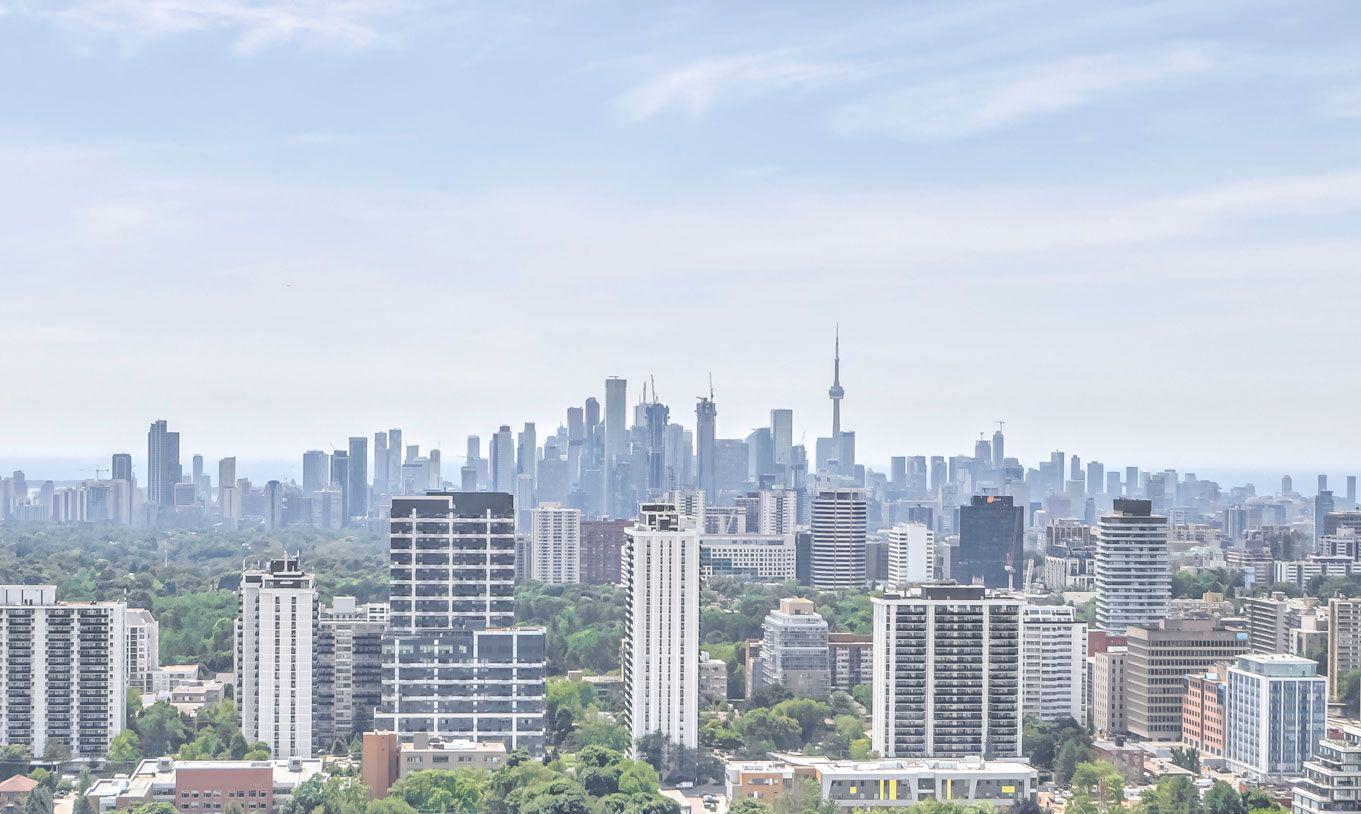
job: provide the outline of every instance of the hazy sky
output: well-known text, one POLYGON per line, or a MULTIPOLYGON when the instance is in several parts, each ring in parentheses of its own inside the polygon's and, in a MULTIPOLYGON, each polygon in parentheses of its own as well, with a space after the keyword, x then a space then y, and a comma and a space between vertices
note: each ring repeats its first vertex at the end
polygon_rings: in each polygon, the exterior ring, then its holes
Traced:
POLYGON ((857 431, 862 459, 962 451, 998 417, 1008 420, 1009 451, 1032 459, 1056 447, 1124 466, 1361 468, 1355 341, 1361 288, 1361 9, 1351 0, 1331 2, 640 3, 440 3, 415 0, 0 0, 0 458, 145 453, 146 424, 163 417, 184 433, 185 453, 283 458, 392 425, 457 455, 463 435, 535 419, 544 435, 609 375, 656 376, 661 397, 686 424, 712 370, 722 436, 743 436, 776 405, 796 408, 796 437, 826 434, 833 324, 842 323, 846 426, 857 431))

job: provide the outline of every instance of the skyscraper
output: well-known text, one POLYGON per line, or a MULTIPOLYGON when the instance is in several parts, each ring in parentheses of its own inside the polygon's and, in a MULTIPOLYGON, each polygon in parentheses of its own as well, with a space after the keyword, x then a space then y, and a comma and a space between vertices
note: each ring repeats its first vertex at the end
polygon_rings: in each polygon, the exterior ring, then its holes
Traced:
POLYGON ((842 590, 863 588, 866 578, 865 544, 866 540, 866 502, 863 490, 848 488, 838 488, 820 491, 813 500, 811 524, 812 535, 811 576, 813 586, 822 590, 842 590))
MULTIPOLYGON (((518 439, 516 468, 517 474, 529 476, 531 486, 537 482, 537 468, 538 450, 536 428, 534 422, 525 422, 518 439)), ((522 506, 520 508, 530 508, 522 506)))
MULTIPOLYGON (((1316 542, 1326 534, 1325 521, 1328 514, 1334 511, 1335 503, 1332 490, 1320 489, 1314 501, 1314 537, 1316 542)), ((1326 476, 1319 476, 1321 485, 1325 483, 1326 476)))
POLYGON ((1170 602, 1171 578, 1168 566, 1168 525, 1165 517, 1152 515, 1150 500, 1116 499, 1111 514, 1100 517, 1096 531, 1096 549, 1094 562, 1097 597, 1096 627, 1113 634, 1121 634, 1130 626, 1156 623, 1166 617, 1170 602))
POLYGON ((848 461, 843 449, 844 443, 842 435, 840 403, 844 395, 844 389, 840 383, 839 330, 839 324, 836 331, 834 358, 834 378, 833 383, 828 392, 829 397, 832 401, 832 430, 830 438, 831 455, 833 456, 828 462, 828 468, 837 473, 844 474, 848 461))
POLYGON ((390 495, 389 479, 390 467, 388 457, 389 453, 387 433, 379 431, 374 433, 373 492, 375 496, 390 495))
POLYGON ((983 756, 986 760, 1021 756, 1021 599, 987 593, 982 586, 926 585, 914 587, 908 594, 873 598, 872 747, 883 758, 906 758, 983 756))
POLYGON ((131 483, 133 479, 132 455, 128 453, 115 453, 112 457, 110 477, 114 480, 122 480, 131 483))
POLYGON ((681 515, 671 504, 643 504, 638 521, 628 529, 622 554, 621 581, 628 596, 629 607, 622 642, 622 673, 624 685, 624 720, 634 741, 658 732, 665 740, 690 748, 698 747, 699 673, 700 652, 699 643, 699 532, 693 518, 681 515))
POLYGON ((717 500, 717 487, 715 463, 716 445, 716 420, 717 410, 711 390, 708 398, 700 397, 696 409, 696 464, 699 489, 704 492, 707 501, 711 503, 717 500))
POLYGON ((149 501, 159 504, 164 510, 168 510, 174 505, 173 496, 174 485, 180 482, 183 474, 180 459, 180 433, 168 431, 166 420, 158 420, 149 425, 148 440, 147 494, 149 501))
POLYGON ((347 450, 334 450, 331 456, 331 464, 330 483, 339 490, 341 498, 342 524, 348 525, 354 512, 350 504, 351 493, 348 485, 351 469, 349 465, 347 450))
POLYGON ((628 458, 627 395, 627 381, 619 377, 610 377, 605 380, 605 451, 607 463, 628 458))
POLYGON ((309 497, 327 486, 330 482, 328 467, 329 463, 327 454, 320 450, 308 450, 303 457, 303 494, 309 497))
POLYGON ((303 571, 299 558, 286 556, 270 561, 266 566, 245 569, 238 591, 240 614, 236 622, 237 659, 235 667, 237 697, 241 715, 242 732, 248 742, 261 741, 269 744, 272 758, 312 757, 313 751, 313 652, 316 623, 316 594, 312 575, 303 571))
POLYGON ((400 428, 390 428, 387 433, 388 439, 388 467, 387 478, 390 494, 396 494, 400 492, 402 484, 401 471, 403 463, 403 434, 400 428))
POLYGON ((793 409, 778 408, 770 410, 770 431, 772 442, 773 462, 777 471, 782 473, 792 464, 793 437, 793 409))
POLYGON ((515 490, 515 477, 516 473, 514 440, 509 425, 502 425, 498 431, 493 434, 490 444, 489 455, 491 459, 491 471, 492 491, 512 495, 515 490))
POLYGON ((955 581, 965 584, 980 583, 990 588, 1022 588, 1024 568, 1024 508, 1013 504, 1012 496, 978 495, 972 497, 969 505, 961 507, 959 513, 959 545, 949 573, 955 581))
POLYGON ((1004 451, 1004 435, 1002 429, 1002 422, 998 421, 999 427, 994 433, 992 439, 992 463, 994 468, 999 470, 1003 468, 1005 460, 1004 451))
POLYGON ((235 528, 242 516, 242 499, 236 473, 236 457, 227 457, 219 460, 218 469, 218 509, 219 513, 229 528, 235 528))
POLYGON ((395 498, 391 510, 390 561, 390 629, 384 641, 383 696, 374 720, 377 728, 395 731, 404 741, 416 733, 448 733, 478 741, 499 741, 509 749, 523 748, 538 756, 544 750, 545 629, 514 626, 515 544, 512 497, 504 493, 431 492, 424 495, 395 498))
POLYGON ((566 508, 554 503, 540 505, 532 510, 531 530, 533 565, 530 578, 548 584, 580 584, 581 546, 581 513, 578 509, 566 508))
POLYGON ((348 483, 348 510, 352 518, 365 518, 368 513, 368 478, 367 467, 368 461, 367 438, 363 436, 349 437, 348 464, 349 468, 348 483))

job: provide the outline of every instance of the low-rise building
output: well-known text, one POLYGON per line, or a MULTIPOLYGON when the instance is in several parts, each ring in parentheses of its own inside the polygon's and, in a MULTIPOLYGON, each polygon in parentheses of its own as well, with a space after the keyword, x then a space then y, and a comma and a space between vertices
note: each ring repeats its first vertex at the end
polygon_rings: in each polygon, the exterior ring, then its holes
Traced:
POLYGON ((792 786, 795 777, 809 777, 820 785, 823 798, 843 808, 906 807, 926 800, 1006 807, 1020 801, 1033 800, 1038 784, 1038 770, 1020 761, 986 761, 979 757, 947 759, 843 761, 820 757, 782 754, 769 761, 745 761, 729 765, 725 783, 731 803, 751 796, 766 802, 792 786))
POLYGON ((402 777, 417 771, 471 769, 494 771, 504 763, 507 754, 504 743, 497 741, 477 742, 465 739, 447 739, 424 733, 414 734, 410 742, 400 742, 396 732, 365 732, 362 741, 361 778, 374 798, 385 797, 391 786, 402 777))
POLYGON ((699 689, 701 697, 710 702, 727 700, 727 664, 721 660, 711 657, 707 651, 701 651, 699 679, 699 689))
POLYGON ((131 774, 97 780, 84 794, 96 811, 102 812, 159 802, 171 804, 182 814, 219 814, 233 804, 250 814, 275 814, 301 783, 322 771, 322 760, 298 758, 256 761, 209 760, 197 761, 165 757, 143 760, 131 774))

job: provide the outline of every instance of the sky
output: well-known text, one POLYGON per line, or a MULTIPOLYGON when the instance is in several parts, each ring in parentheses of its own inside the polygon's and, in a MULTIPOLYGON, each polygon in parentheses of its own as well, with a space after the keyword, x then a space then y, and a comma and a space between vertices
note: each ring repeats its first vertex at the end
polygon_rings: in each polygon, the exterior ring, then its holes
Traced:
POLYGON ((1353 2, 1068 2, 846 3, 426 2, 422 0, 0 0, 0 462, 145 452, 146 425, 161 417, 183 432, 184 453, 294 460, 304 449, 342 447, 344 437, 400 425, 412 441, 458 453, 465 435, 535 420, 541 437, 612 375, 629 377, 631 400, 647 375, 684 424, 712 374, 720 437, 743 437, 776 407, 794 407, 797 439, 827 434, 833 331, 842 331, 845 427, 857 431, 860 460, 883 466, 892 454, 958 454, 1005 419, 1010 453, 1031 461, 1059 448, 1115 466, 1349 470, 1361 461, 1354 362, 1361 255, 1361 13, 1353 2))

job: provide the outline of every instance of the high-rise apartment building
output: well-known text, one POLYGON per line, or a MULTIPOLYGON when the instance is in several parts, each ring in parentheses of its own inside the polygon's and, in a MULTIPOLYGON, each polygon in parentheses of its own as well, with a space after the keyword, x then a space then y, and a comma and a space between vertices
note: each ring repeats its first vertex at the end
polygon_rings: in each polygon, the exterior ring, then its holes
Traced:
POLYGON ((1344 688, 1342 678, 1347 672, 1361 668, 1361 598, 1339 598, 1329 599, 1327 618, 1328 676, 1330 698, 1335 701, 1341 700, 1344 688))
POLYGON ((581 513, 579 509, 565 508, 555 503, 545 503, 533 509, 531 534, 533 563, 530 575, 532 579, 549 584, 575 584, 581 582, 581 513))
POLYGON ((995 760, 1021 755, 1021 691, 1022 599, 989 593, 980 585, 925 585, 912 588, 908 595, 889 595, 873 599, 872 747, 884 758, 961 757, 973 755, 995 760))
POLYGON ((374 728, 374 712, 381 700, 382 672, 382 643, 388 627, 389 609, 386 603, 359 604, 352 596, 336 596, 330 606, 320 606, 316 631, 313 669, 315 692, 313 715, 313 743, 317 754, 332 751, 337 744, 348 745, 355 736, 374 728))
POLYGON ((149 502, 157 503, 165 511, 169 511, 174 504, 173 495, 174 486, 182 480, 183 473, 180 458, 180 432, 170 432, 166 420, 157 420, 150 425, 148 437, 147 498, 149 502))
POLYGON ((811 524, 812 535, 811 576, 813 586, 821 590, 845 590, 862 588, 866 582, 865 559, 866 531, 866 500, 863 490, 851 488, 836 488, 820 491, 813 500, 811 524))
POLYGON ((622 555, 621 582, 629 598, 620 657, 624 687, 624 720, 634 740, 657 733, 669 741, 692 749, 698 746, 699 674, 700 655, 699 638, 700 554, 699 531, 694 518, 680 514, 672 504, 643 504, 638 521, 628 529, 622 555))
POLYGON ((271 756, 279 758, 311 757, 313 753, 314 647, 317 619, 316 592, 312 575, 303 571, 299 557, 286 555, 264 565, 245 569, 239 589, 235 667, 237 702, 241 715, 242 731, 247 741, 262 741, 270 745, 271 756))
POLYGON ((935 534, 929 527, 920 523, 898 523, 887 530, 888 562, 887 582, 890 586, 899 587, 914 583, 929 582, 935 578, 935 534))
POLYGON ((831 686, 827 621, 815 611, 813 601, 801 598, 783 598, 776 609, 770 611, 763 621, 763 639, 761 648, 760 677, 759 686, 780 686, 790 691, 794 696, 819 699, 827 697, 831 686))
POLYGON ((0 585, 0 744, 24 746, 37 758, 54 751, 67 751, 76 761, 103 760, 111 740, 126 727, 127 656, 126 605, 119 602, 58 602, 54 585, 0 585))
POLYGON ((778 488, 759 492, 759 519, 756 532, 763 535, 786 535, 795 534, 798 515, 798 493, 790 489, 778 488))
POLYGON ((1128 650, 1126 646, 1111 646, 1091 656, 1091 730, 1099 736, 1111 737, 1128 733, 1126 697, 1126 669, 1128 650))
POLYGON ((1077 619, 1075 607, 1069 606, 1028 605, 1023 608, 1023 715, 1055 723, 1069 718, 1080 723, 1087 721, 1086 689, 1087 625, 1077 619))
POLYGON ((1168 548, 1169 531, 1166 517, 1152 515, 1150 500, 1116 499, 1112 513, 1100 517, 1096 531, 1096 547, 1094 562, 1097 597, 1096 626, 1109 633, 1123 633, 1128 626, 1154 624, 1166 617, 1170 605, 1171 587, 1168 548))
POLYGON ((579 569, 581 583, 593 585, 608 584, 620 584, 621 553, 626 539, 626 530, 633 523, 629 519, 581 521, 581 559, 579 569))
POLYGON ((1127 730, 1134 736, 1151 741, 1176 741, 1181 739, 1182 700, 1185 694, 1187 676, 1205 672, 1218 663, 1231 661, 1248 650, 1247 632, 1229 628, 1211 619, 1164 619, 1156 624, 1130 627, 1126 631, 1128 651, 1125 674, 1127 730))
POLYGON ((153 688, 153 677, 159 666, 159 624, 149 611, 144 609, 128 609, 126 615, 127 642, 126 647, 126 669, 127 685, 145 692, 151 692, 153 688))
POLYGON ((424 495, 394 498, 391 509, 389 604, 392 611, 389 632, 385 639, 382 700, 374 724, 408 741, 415 733, 432 733, 477 741, 499 741, 509 750, 523 748, 535 755, 544 750, 545 672, 545 629, 514 626, 515 541, 512 497, 506 493, 430 492, 424 495))
POLYGON ((1283 654, 1253 654, 1239 657, 1228 671, 1228 688, 1225 714, 1226 736, 1225 756, 1231 769, 1259 783, 1266 783, 1298 776, 1307 760, 1317 753, 1320 741, 1326 737, 1327 705, 1325 679, 1317 673, 1317 663, 1309 659, 1283 654))
POLYGON ((1014 505, 1012 496, 978 495, 971 498, 970 504, 959 508, 959 543, 951 563, 950 577, 961 584, 981 584, 990 588, 1020 588, 1024 569, 1024 507, 1014 505))

